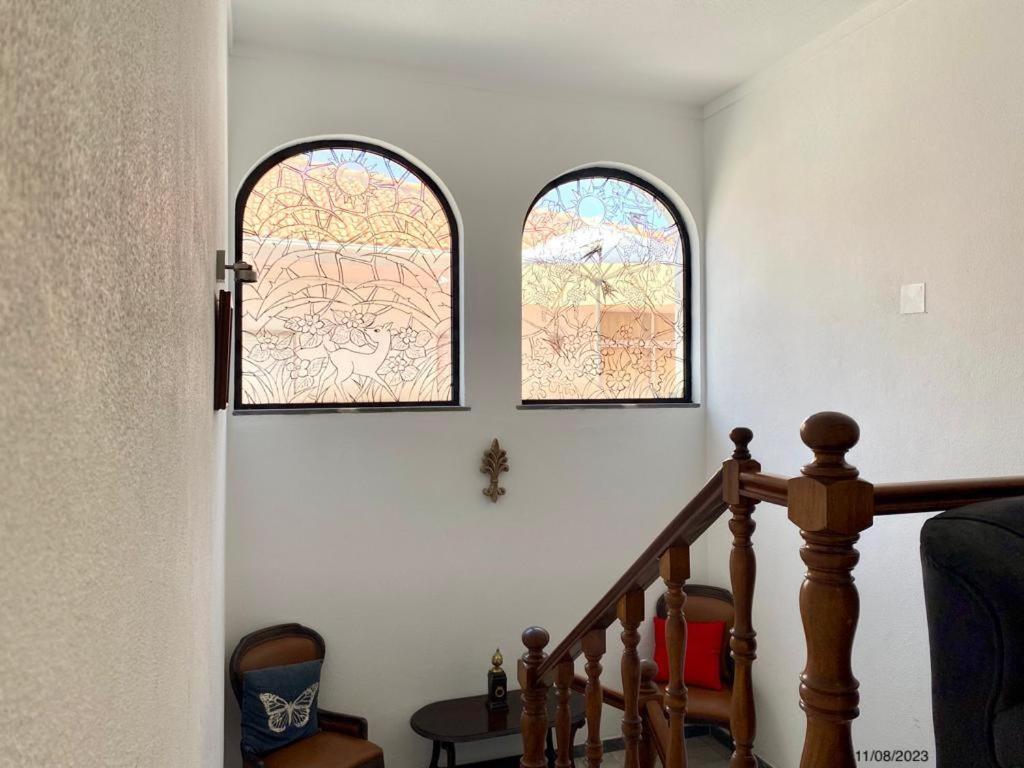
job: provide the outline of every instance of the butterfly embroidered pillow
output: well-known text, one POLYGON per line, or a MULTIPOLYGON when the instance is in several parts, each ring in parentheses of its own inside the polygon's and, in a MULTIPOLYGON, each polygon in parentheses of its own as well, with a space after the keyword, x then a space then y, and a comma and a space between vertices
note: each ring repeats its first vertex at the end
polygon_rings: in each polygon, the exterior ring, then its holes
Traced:
POLYGON ((261 755, 312 735, 318 732, 317 705, 322 659, 307 662, 247 671, 243 675, 241 711, 242 715, 242 749, 256 755, 261 755))

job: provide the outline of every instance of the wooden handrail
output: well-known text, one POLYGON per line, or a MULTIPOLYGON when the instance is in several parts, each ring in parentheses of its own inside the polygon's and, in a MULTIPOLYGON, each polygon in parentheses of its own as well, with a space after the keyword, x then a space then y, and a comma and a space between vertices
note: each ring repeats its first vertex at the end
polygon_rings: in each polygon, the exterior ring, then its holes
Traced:
POLYGON ((943 511, 982 501, 1024 495, 1024 476, 1011 477, 967 479, 943 481, 899 483, 876 485, 874 491, 874 515, 885 515, 943 511))
POLYGON ((739 476, 740 495, 750 499, 772 503, 777 505, 786 506, 788 501, 788 486, 789 478, 772 474, 760 472, 741 472, 739 476))
MULTIPOLYGON (((916 482, 880 484, 874 486, 874 515, 891 515, 943 511, 987 500, 1017 496, 1024 496, 1024 475, 993 478, 979 478, 916 482)), ((743 497, 784 506, 788 506, 788 488, 789 478, 764 472, 744 472, 739 474, 740 492, 743 497)))
POLYGON ((721 516, 727 507, 723 499, 722 472, 718 471, 645 550, 632 565, 555 648, 539 666, 536 674, 543 675, 565 658, 577 658, 581 653, 581 642, 584 635, 592 629, 607 629, 616 619, 616 608, 620 599, 630 591, 647 589, 659 576, 659 558, 669 547, 691 544, 721 516))

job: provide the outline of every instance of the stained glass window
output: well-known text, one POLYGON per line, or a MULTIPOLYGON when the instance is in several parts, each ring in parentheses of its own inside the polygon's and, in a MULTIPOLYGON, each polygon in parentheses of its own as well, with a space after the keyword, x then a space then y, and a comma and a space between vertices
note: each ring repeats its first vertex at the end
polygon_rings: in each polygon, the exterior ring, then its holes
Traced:
POLYGON ((458 403, 458 236, 451 209, 436 183, 407 160, 383 148, 356 142, 319 141, 281 151, 260 165, 247 180, 238 198, 236 241, 238 256, 256 267, 258 282, 240 285, 235 404, 240 408, 296 408, 458 403))
POLYGON ((524 403, 565 403, 612 401, 690 402, 688 234, 677 210, 652 184, 622 170, 593 168, 567 174, 548 185, 536 199, 525 220, 522 247, 522 396, 524 403))

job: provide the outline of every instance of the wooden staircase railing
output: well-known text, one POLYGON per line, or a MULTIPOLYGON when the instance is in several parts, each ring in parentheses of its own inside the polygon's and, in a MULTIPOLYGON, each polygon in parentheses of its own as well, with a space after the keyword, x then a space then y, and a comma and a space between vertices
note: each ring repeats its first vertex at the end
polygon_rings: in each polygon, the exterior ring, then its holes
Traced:
POLYGON ((859 440, 859 428, 852 418, 832 411, 812 415, 800 428, 801 439, 812 450, 814 458, 795 479, 764 473, 748 451, 753 432, 741 427, 729 433, 736 449, 722 467, 550 654, 544 652, 550 638, 544 629, 532 626, 522 633, 526 650, 519 662, 518 673, 523 695, 521 768, 547 768, 544 752, 548 688, 556 688, 556 768, 572 766, 569 720, 570 688, 585 691, 587 728, 586 759, 588 768, 599 768, 602 760, 600 721, 603 703, 621 709, 626 768, 651 768, 656 757, 667 768, 685 768, 687 761, 683 737, 688 697, 682 674, 686 639, 685 584, 690 575, 689 548, 727 509, 732 513, 728 525, 733 536, 729 567, 736 614, 730 640, 734 669, 730 725, 735 746, 729 768, 756 768, 753 750, 756 722, 751 671, 757 654, 752 612, 756 565, 752 541, 755 507, 760 501, 787 507, 789 519, 799 527, 804 543, 799 552, 807 568, 799 599, 808 657, 800 678, 799 699, 807 720, 800 768, 856 768, 850 726, 859 713, 859 683, 853 675, 851 659, 860 603, 852 574, 859 557, 855 545, 861 532, 872 525, 875 516, 940 511, 990 499, 1024 495, 1024 477, 874 485, 860 478, 858 470, 844 461, 846 454, 859 440), (665 583, 668 612, 666 631, 670 676, 664 695, 653 683, 654 665, 638 657, 639 628, 644 618, 644 591, 660 577, 665 583), (617 619, 622 626, 621 693, 601 685, 602 660, 606 650, 606 630, 617 619), (574 660, 585 655, 585 677, 575 676, 574 660))

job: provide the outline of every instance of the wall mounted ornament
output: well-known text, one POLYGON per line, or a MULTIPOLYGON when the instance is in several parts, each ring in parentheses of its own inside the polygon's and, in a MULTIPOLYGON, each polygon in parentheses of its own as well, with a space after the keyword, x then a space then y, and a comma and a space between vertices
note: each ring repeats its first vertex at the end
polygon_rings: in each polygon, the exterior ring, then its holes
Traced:
POLYGON ((506 451, 500 447, 498 439, 496 437, 488 450, 484 452, 480 472, 490 475, 490 485, 483 490, 483 494, 491 499, 493 503, 497 502, 499 497, 505 495, 506 491, 504 487, 499 486, 499 475, 503 472, 509 472, 509 466, 506 451))

